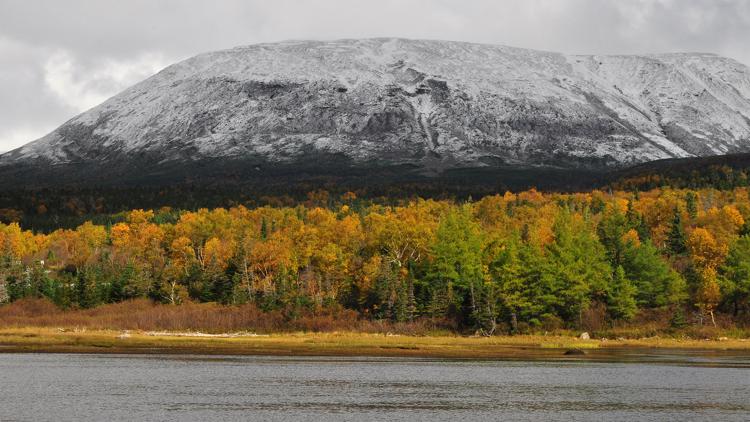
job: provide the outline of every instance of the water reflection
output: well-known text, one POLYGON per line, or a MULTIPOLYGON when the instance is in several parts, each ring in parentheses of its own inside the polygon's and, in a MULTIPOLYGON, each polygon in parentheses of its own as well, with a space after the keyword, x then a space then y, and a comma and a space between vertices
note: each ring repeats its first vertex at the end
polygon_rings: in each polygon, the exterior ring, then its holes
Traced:
POLYGON ((750 413, 750 357, 732 352, 692 352, 684 355, 671 352, 630 350, 563 360, 449 361, 420 359, 226 357, 142 355, 0 354, 0 420, 183 420, 467 420, 706 420, 747 420, 750 413))

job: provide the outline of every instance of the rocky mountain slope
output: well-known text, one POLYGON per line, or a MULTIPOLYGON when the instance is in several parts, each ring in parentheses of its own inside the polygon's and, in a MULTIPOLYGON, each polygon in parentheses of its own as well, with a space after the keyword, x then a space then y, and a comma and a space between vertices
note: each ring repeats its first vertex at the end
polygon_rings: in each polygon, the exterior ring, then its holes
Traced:
POLYGON ((733 60, 709 54, 673 54, 638 56, 578 56, 506 47, 455 42, 394 39, 369 39, 326 42, 305 41, 255 45, 202 54, 171 66, 71 120, 43 138, 0 156, 0 176, 18 183, 54 184, 62 179, 46 174, 53 170, 76 179, 129 181, 175 174, 186 177, 199 171, 235 171, 251 169, 261 175, 276 168, 311 168, 347 174, 348 169, 407 168, 415 174, 430 176, 462 168, 549 168, 603 171, 658 159, 716 155, 750 151, 750 68, 733 60))

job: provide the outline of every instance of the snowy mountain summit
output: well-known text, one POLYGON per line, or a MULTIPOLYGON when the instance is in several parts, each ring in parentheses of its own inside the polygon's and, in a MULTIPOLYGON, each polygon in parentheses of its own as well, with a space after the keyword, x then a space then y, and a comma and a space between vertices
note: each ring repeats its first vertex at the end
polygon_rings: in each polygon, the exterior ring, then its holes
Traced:
POLYGON ((11 167, 17 176, 23 168, 63 168, 67 165, 86 165, 90 168, 117 169, 119 177, 128 178, 128 171, 149 162, 149 169, 173 169, 193 163, 247 162, 258 168, 303 164, 349 166, 408 166, 423 175, 436 175, 450 169, 486 167, 539 166, 601 170, 659 159, 750 152, 750 68, 734 60, 709 54, 670 54, 635 56, 578 56, 498 46, 457 42, 393 39, 368 39, 325 42, 307 41, 261 44, 202 54, 173 65, 69 121, 45 137, 0 156, 0 174, 11 167))

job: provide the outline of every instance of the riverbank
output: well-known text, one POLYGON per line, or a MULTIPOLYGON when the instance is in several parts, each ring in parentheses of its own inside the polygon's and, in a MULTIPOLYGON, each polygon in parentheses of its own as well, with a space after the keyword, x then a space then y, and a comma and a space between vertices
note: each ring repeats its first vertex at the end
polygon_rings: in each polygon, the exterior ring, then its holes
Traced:
POLYGON ((728 351, 750 354, 750 339, 697 340, 660 338, 605 340, 594 339, 588 340, 562 336, 533 336, 529 335, 486 337, 438 336, 413 336, 373 334, 345 332, 321 333, 292 333, 261 335, 250 333, 236 333, 224 335, 211 335, 181 332, 118 331, 110 330, 71 330, 29 327, 27 328, 0 328, 0 352, 119 353, 151 353, 241 355, 314 356, 363 356, 491 359, 540 359, 560 357, 573 358, 583 356, 594 359, 605 359, 610 351, 626 348, 662 350, 717 352, 728 351))

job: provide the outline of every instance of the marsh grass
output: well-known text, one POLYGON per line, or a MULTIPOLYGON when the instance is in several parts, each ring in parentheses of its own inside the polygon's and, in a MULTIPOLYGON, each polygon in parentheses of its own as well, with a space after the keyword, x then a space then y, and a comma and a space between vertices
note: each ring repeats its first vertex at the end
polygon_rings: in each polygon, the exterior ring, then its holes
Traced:
POLYGON ((393 333, 413 335, 443 335, 451 331, 452 327, 446 321, 426 319, 402 323, 361 319, 355 311, 341 308, 315 311, 296 312, 293 317, 282 311, 263 311, 253 304, 227 306, 214 303, 186 303, 178 306, 158 304, 146 299, 140 299, 104 305, 89 309, 61 309, 45 299, 23 299, 0 307, 0 327, 38 327, 73 328, 157 331, 196 331, 208 333, 223 333, 249 331, 259 333, 353 331, 371 333, 393 333))
POLYGON ((138 300, 102 306, 91 309, 61 309, 46 300, 31 299, 0 306, 0 351, 37 351, 135 353, 191 353, 289 355, 388 356, 466 358, 520 358, 558 356, 566 349, 603 350, 628 347, 720 350, 750 350, 750 341, 741 338, 748 333, 742 329, 703 327, 693 326, 665 337, 663 324, 647 320, 643 327, 633 326, 616 327, 592 333, 593 340, 577 339, 578 332, 559 329, 544 335, 523 335, 486 337, 462 335, 446 322, 438 320, 422 320, 406 323, 394 323, 361 319, 353 312, 341 309, 296 314, 294 318, 280 311, 265 312, 252 305, 226 306, 209 303, 187 303, 179 306, 161 305, 145 300, 138 300), (195 332, 211 334, 234 333, 234 336, 196 336, 195 332))
POLYGON ((750 351, 750 342, 740 340, 710 341, 667 339, 649 339, 616 341, 582 340, 568 337, 519 335, 510 337, 418 336, 389 335, 357 332, 298 333, 279 333, 266 336, 214 337, 166 336, 152 335, 140 331, 130 332, 128 337, 123 338, 120 330, 103 330, 81 329, 74 331, 63 331, 59 329, 34 327, 0 328, 0 351, 35 352, 124 353, 177 353, 200 354, 309 356, 366 356, 492 359, 533 359, 562 358, 566 349, 583 349, 607 354, 607 349, 635 348, 701 349, 706 351, 739 350, 750 351))

